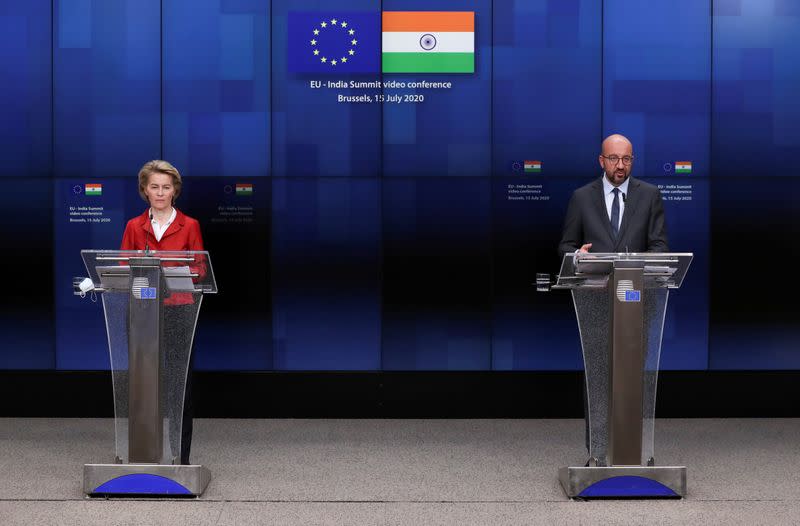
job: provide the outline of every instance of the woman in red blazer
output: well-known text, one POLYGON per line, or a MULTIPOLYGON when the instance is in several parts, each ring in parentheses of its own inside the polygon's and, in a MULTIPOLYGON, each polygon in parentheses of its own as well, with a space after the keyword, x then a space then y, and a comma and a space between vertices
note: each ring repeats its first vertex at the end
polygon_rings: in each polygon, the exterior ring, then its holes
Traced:
POLYGON ((154 160, 145 164, 140 171, 138 176, 140 196, 151 206, 139 216, 128 221, 123 237, 121 249, 126 250, 194 250, 204 251, 202 238, 198 221, 182 213, 173 206, 175 201, 180 194, 182 186, 182 179, 177 169, 166 161, 154 160))
MULTIPOLYGON (((121 250, 145 250, 164 251, 187 250, 204 251, 202 238, 198 221, 182 213, 174 207, 175 201, 180 194, 182 186, 182 179, 177 169, 168 162, 161 160, 154 160, 145 164, 138 174, 139 194, 151 207, 142 214, 128 221, 123 235, 121 250)), ((192 377, 193 351, 190 356, 187 373, 181 434, 181 464, 189 464, 193 425, 192 377)), ((165 323, 169 324, 171 314, 177 317, 187 316, 181 309, 192 309, 194 301, 191 293, 174 293, 164 299, 165 311, 165 323)), ((202 261, 190 267, 202 277, 205 273, 205 266, 202 261)))

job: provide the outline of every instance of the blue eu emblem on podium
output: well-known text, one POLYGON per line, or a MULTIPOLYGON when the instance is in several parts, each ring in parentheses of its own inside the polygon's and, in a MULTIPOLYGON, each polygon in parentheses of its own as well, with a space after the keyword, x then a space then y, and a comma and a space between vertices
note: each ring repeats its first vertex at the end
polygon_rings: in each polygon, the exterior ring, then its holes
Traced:
POLYGON ((641 301, 640 297, 641 291, 637 290, 629 290, 625 291, 625 300, 623 301, 630 302, 639 302, 641 301))

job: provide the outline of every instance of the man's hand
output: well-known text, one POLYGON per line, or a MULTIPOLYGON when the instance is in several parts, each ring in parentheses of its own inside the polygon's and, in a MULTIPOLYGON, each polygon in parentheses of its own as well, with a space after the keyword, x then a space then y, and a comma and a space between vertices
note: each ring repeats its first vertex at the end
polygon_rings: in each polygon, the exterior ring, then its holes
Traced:
POLYGON ((592 245, 592 243, 588 243, 581 246, 578 252, 581 253, 588 253, 592 245))

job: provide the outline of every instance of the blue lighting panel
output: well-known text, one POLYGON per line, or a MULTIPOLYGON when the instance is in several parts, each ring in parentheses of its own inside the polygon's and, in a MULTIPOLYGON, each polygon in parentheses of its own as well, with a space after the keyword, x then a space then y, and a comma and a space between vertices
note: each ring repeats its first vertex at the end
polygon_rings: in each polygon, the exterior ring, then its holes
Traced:
POLYGON ((4 2, 0 8, 0 88, 0 156, 3 160, 0 177, 47 177, 51 175, 52 145, 52 90, 51 53, 52 44, 51 23, 51 0, 35 0, 28 2, 4 2))
POLYGON ((800 7, 794 1, 716 0, 714 4, 714 38, 713 42, 714 74, 713 138, 712 149, 715 176, 723 177, 782 176, 796 176, 797 151, 800 146, 800 105, 796 94, 800 91, 800 69, 796 66, 800 60, 800 7))
MULTIPOLYGON (((6 264, 8 281, 25 285, 5 287, 0 313, 0 333, 2 337, 0 348, 0 369, 52 369, 55 365, 55 335, 53 317, 53 293, 52 262, 48 253, 53 242, 53 231, 50 213, 44 213, 52 204, 52 179, 48 177, 20 177, 3 180, 4 192, 8 197, 0 209, 0 237, 8 250, 24 256, 6 264)), ((69 289, 71 282, 64 285, 69 289)))
POLYGON ((205 296, 196 330, 194 367, 198 370, 272 370, 272 305, 270 244, 271 224, 271 179, 219 176, 195 178, 185 184, 178 205, 181 210, 199 221, 205 248, 209 253, 218 289, 218 294, 205 296), (248 192, 236 191, 236 185, 251 185, 248 192))
POLYGON ((268 3, 226 0, 180 0, 163 3, 163 91, 163 155, 188 175, 203 176, 256 177, 270 175, 270 67, 270 15, 268 3))
POLYGON ((136 176, 127 178, 59 178, 53 181, 53 196, 54 269, 56 352, 56 368, 70 370, 108 370, 110 366, 108 344, 101 295, 81 297, 73 295, 72 278, 89 275, 79 252, 83 249, 119 249, 127 220, 142 213, 145 207, 136 190, 136 176), (100 195, 86 195, 85 186, 90 183, 101 185, 100 195))
POLYGON ((557 274, 560 264, 557 249, 568 201, 573 191, 587 182, 587 179, 566 179, 536 175, 519 175, 493 178, 492 183, 493 296, 492 301, 492 368, 496 370, 582 370, 583 364, 578 328, 570 294, 564 291, 537 293, 534 285, 537 273, 557 274))
POLYGON ((380 283, 381 270, 379 185, 376 179, 350 178, 295 179, 273 179, 272 287, 274 292, 273 323, 274 369, 279 370, 376 370, 380 368, 380 336, 381 332, 380 283))
POLYGON ((678 160, 691 162, 693 177, 709 175, 710 114, 711 110, 711 16, 708 2, 692 0, 660 0, 644 2, 634 2, 623 0, 608 0, 603 3, 603 135, 620 132, 633 142, 636 159, 634 175, 648 177, 676 175, 675 164, 678 160))
POLYGON ((135 175, 144 162, 161 156, 161 144, 160 2, 156 0, 135 0, 92 2, 85 0, 55 0, 54 7, 53 55, 54 59, 54 130, 55 174, 60 177, 110 177, 135 175))
POLYGON ((493 175, 499 176, 518 175, 524 172, 524 160, 540 161, 543 175, 582 177, 597 172, 596 158, 601 128, 601 3, 593 0, 553 0, 522 2, 495 2, 493 34, 493 175))
POLYGON ((384 180, 382 187, 382 219, 383 225, 382 364, 384 370, 486 370, 490 368, 491 322, 490 259, 490 189, 489 178, 458 177, 396 178, 384 180))

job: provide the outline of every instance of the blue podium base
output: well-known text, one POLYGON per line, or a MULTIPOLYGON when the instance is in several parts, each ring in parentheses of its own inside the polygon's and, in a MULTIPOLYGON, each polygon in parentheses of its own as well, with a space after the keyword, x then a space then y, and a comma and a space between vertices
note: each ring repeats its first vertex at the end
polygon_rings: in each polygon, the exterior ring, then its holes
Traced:
POLYGON ((127 496, 158 497, 193 497, 201 495, 210 481, 211 475, 208 469, 200 465, 121 464, 86 464, 84 468, 84 491, 88 496, 105 497, 112 496, 123 497, 127 496))
POLYGON ((564 467, 559 470, 559 478, 564 491, 570 498, 591 499, 600 498, 611 499, 634 498, 683 498, 686 494, 686 466, 612 466, 610 467, 564 467))

